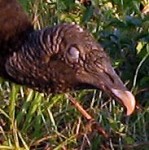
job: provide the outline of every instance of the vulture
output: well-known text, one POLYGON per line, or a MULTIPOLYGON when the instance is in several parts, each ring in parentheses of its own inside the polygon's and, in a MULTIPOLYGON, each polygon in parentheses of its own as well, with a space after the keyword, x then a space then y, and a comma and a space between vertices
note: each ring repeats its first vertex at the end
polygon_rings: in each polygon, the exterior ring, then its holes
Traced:
POLYGON ((109 95, 114 98, 123 105, 126 110, 126 115, 131 115, 135 108, 135 99, 132 93, 126 88, 121 80, 114 70, 112 66, 109 58, 102 47, 94 38, 90 33, 82 28, 78 25, 69 23, 65 23, 50 27, 46 27, 40 30, 35 30, 29 18, 17 0, 0 0, 0 76, 8 80, 21 85, 24 85, 37 91, 49 94, 50 93, 63 93, 76 90, 85 89, 99 89, 103 91, 109 95))

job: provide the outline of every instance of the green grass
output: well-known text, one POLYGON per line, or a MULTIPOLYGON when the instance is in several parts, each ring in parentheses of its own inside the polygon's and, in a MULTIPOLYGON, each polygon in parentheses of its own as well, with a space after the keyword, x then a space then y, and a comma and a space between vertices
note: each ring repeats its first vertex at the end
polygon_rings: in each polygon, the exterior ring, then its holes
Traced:
MULTIPOLYGON (((64 22, 75 22, 88 29, 103 46, 112 59, 113 65, 124 82, 127 86, 135 95, 140 107, 130 118, 126 118, 123 112, 123 108, 113 100, 100 91, 88 90, 79 91, 72 93, 75 97, 94 118, 98 122, 109 132, 112 138, 109 143, 111 149, 132 149, 147 150, 149 146, 149 90, 148 86, 149 80, 149 35, 148 30, 149 22, 149 18, 141 13, 139 9, 140 4, 138 0, 128 1, 123 1, 116 0, 112 1, 108 0, 93 0, 93 6, 86 8, 78 3, 74 3, 73 0, 53 0, 49 1, 41 0, 20 0, 25 10, 27 10, 33 21, 35 28, 39 29, 46 26, 50 26, 64 22)), ((0 83, 0 150, 33 150, 44 149, 63 150, 88 149, 93 150, 104 149, 105 141, 102 136, 101 136, 95 132, 91 132, 88 127, 88 123, 72 105, 64 94, 52 96, 54 95, 45 96, 32 90, 1 79, 0 83)))

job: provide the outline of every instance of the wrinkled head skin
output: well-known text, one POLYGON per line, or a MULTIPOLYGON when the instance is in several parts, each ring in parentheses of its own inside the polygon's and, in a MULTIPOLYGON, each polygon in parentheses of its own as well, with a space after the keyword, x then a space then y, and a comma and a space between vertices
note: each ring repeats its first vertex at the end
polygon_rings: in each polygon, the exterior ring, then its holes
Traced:
POLYGON ((80 27, 76 25, 69 25, 71 27, 66 27, 68 25, 62 25, 65 27, 62 27, 61 25, 61 30, 63 30, 64 34, 59 33, 62 39, 62 43, 60 49, 58 53, 58 57, 55 56, 54 58, 59 58, 57 59, 62 60, 56 65, 57 69, 58 73, 62 75, 64 74, 65 78, 62 77, 62 82, 66 84, 68 84, 75 89, 85 89, 89 88, 94 89, 100 89, 107 93, 108 94, 113 97, 125 106, 127 110, 127 115, 129 115, 134 111, 135 107, 135 101, 134 97, 131 92, 129 92, 120 79, 112 67, 111 64, 109 57, 106 54, 103 49, 91 35, 86 31, 85 31, 80 27), (59 64, 60 64, 62 69, 58 69, 59 64), (63 66, 67 66, 68 67, 63 67, 63 66))

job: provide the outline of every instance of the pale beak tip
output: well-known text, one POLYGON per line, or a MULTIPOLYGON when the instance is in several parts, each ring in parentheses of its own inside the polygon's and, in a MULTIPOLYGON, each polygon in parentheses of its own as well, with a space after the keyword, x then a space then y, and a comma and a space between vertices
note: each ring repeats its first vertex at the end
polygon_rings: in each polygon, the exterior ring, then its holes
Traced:
POLYGON ((136 106, 136 102, 134 97, 132 93, 128 91, 126 91, 126 93, 128 97, 130 102, 128 106, 126 107, 127 109, 126 115, 128 116, 132 114, 134 111, 136 106))
POLYGON ((127 110, 126 114, 127 116, 131 115, 134 111, 135 109, 136 103, 135 99, 133 95, 130 91, 125 91, 116 89, 112 89, 112 93, 119 99, 126 108, 127 110))

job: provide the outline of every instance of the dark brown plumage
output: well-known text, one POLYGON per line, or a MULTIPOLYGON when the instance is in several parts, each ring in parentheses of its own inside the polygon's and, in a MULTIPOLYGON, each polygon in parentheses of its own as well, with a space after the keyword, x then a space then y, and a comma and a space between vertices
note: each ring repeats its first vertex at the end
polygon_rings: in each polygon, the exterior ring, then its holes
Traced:
POLYGON ((119 78, 112 67, 109 59, 102 48, 89 33, 77 25, 71 24, 62 24, 55 26, 51 28, 45 28, 41 30, 34 30, 30 21, 16 0, 0 0, 0 69, 0 75, 9 80, 29 87, 41 92, 52 93, 57 93, 66 92, 72 90, 91 88, 100 89, 104 91, 114 97, 122 103, 127 109, 127 115, 130 115, 133 111, 135 107, 135 100, 132 94, 128 91, 119 78))

